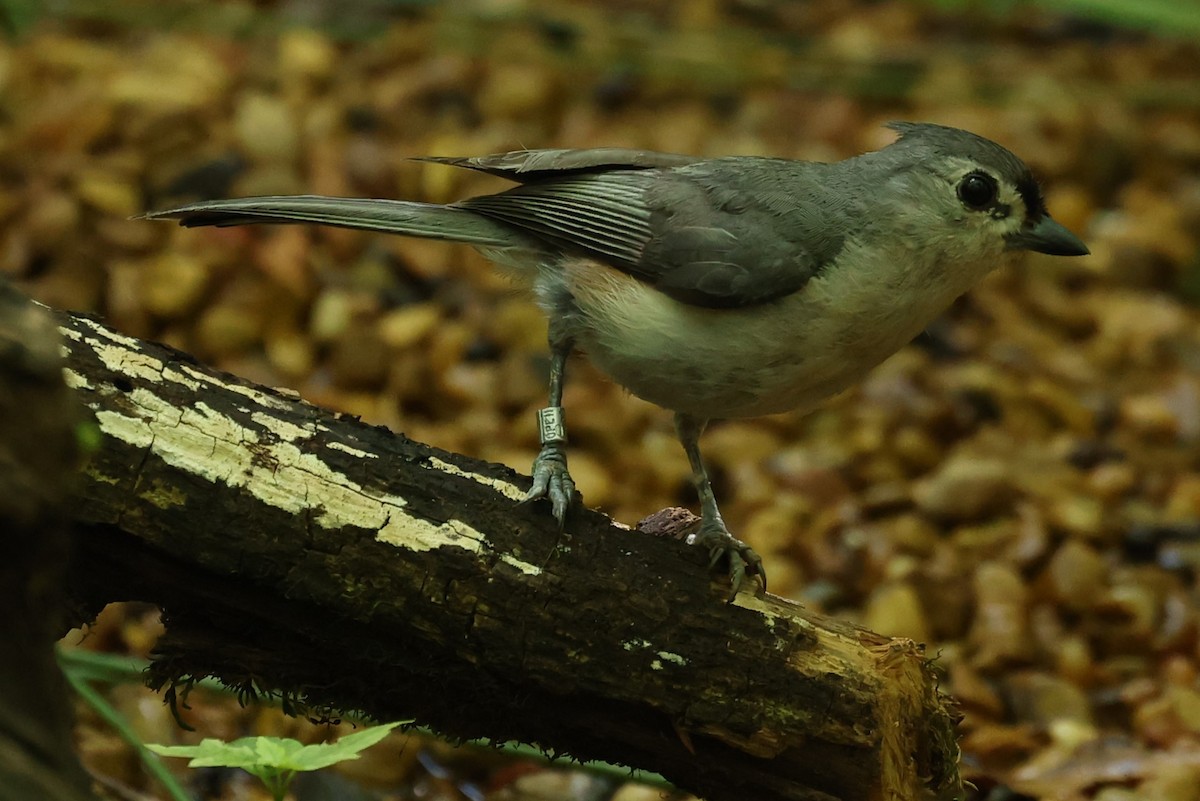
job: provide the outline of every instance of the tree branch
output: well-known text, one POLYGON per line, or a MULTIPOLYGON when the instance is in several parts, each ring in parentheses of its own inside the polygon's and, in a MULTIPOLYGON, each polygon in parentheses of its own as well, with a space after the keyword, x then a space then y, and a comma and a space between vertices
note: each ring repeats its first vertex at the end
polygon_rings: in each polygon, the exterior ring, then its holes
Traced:
MULTIPOLYGON (((743 593, 729 606, 707 570, 706 556, 677 538, 627 529, 592 511, 574 513, 564 534, 542 506, 517 504, 528 481, 507 468, 451 454, 198 365, 178 351, 120 335, 94 320, 61 315, 69 353, 67 382, 93 411, 103 436, 73 503, 73 516, 81 526, 72 585, 92 610, 113 599, 141 599, 161 605, 168 631, 159 645, 152 681, 160 687, 209 675, 246 688, 273 691, 310 708, 362 711, 382 720, 411 716, 453 737, 536 742, 559 753, 647 768, 712 801, 952 798, 959 790, 952 714, 919 647, 814 614, 780 598, 743 593)), ((659 532, 677 535, 694 520, 658 519, 659 532)))

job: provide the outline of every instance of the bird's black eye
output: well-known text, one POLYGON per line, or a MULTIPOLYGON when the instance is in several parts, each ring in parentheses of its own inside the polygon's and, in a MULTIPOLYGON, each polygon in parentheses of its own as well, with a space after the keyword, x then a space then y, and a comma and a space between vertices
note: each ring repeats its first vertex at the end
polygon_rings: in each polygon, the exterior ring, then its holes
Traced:
POLYGON ((986 208, 996 200, 998 193, 998 186, 996 180, 991 176, 982 172, 973 172, 966 175, 960 182, 957 189, 957 194, 959 198, 967 207, 978 210, 986 208))

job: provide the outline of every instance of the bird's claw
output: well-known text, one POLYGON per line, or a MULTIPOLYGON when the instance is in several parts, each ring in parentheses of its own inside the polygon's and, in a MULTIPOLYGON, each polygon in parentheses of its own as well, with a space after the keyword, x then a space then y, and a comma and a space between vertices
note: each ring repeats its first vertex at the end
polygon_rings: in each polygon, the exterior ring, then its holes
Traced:
POLYGON ((709 548, 710 560, 710 569, 714 569, 724 560, 728 560, 728 570, 731 586, 727 601, 732 602, 749 577, 756 579, 765 592, 767 588, 767 580, 761 557, 746 543, 736 538, 722 525, 704 526, 689 542, 709 548))
POLYGON ((562 530, 565 525, 566 517, 576 495, 575 485, 567 470, 566 456, 562 448, 555 443, 545 444, 534 462, 532 471, 533 483, 520 502, 524 504, 542 498, 547 498, 551 503, 552 512, 562 530))

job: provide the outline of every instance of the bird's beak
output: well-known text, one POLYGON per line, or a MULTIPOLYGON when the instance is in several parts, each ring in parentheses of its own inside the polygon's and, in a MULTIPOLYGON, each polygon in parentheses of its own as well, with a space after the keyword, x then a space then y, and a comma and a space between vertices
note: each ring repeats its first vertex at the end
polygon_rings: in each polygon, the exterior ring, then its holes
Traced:
POLYGON ((1008 249, 1023 249, 1051 255, 1064 256, 1075 256, 1088 255, 1090 251, 1086 245, 1070 231, 1047 215, 1032 224, 1028 224, 1007 238, 1008 249))

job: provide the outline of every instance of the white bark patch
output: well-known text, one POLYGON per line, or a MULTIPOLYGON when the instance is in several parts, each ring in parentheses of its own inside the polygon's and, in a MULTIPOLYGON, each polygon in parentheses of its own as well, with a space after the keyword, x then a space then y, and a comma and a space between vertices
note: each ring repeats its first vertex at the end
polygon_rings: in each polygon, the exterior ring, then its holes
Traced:
POLYGON ((681 666, 686 666, 687 660, 681 655, 672 652, 662 651, 658 651, 657 655, 661 660, 681 666))
MULTIPOLYGON (((108 328, 94 320, 84 318, 80 318, 81 321, 100 335, 111 342, 121 345, 131 351, 139 351, 141 348, 141 343, 135 338, 122 335, 108 328)), ((74 339, 79 339, 66 328, 60 329, 66 333, 74 339)))
POLYGON ((92 387, 86 377, 79 373, 68 368, 64 368, 64 382, 68 388, 73 390, 78 389, 91 389, 92 387))
POLYGON ((378 458, 378 454, 368 452, 353 447, 337 441, 333 441, 328 443, 327 447, 331 450, 338 450, 361 459, 371 458, 374 459, 378 458))
MULTIPOLYGON (((171 466, 213 482, 244 489, 263 502, 292 514, 311 513, 313 522, 327 529, 353 527, 376 531, 376 540, 418 552, 450 545, 481 554, 487 541, 485 535, 459 520, 436 523, 406 513, 407 500, 400 496, 366 489, 313 454, 304 452, 295 444, 314 437, 316 429, 276 419, 266 412, 254 412, 250 418, 265 430, 265 435, 200 401, 182 411, 143 386, 126 394, 138 411, 130 415, 110 410, 96 410, 97 421, 104 434, 141 449, 147 449, 171 466)), ((111 370, 159 383, 168 379, 163 361, 136 351, 125 350, 88 337, 87 342, 111 370)), ((186 372, 223 390, 234 390, 260 404, 272 408, 291 408, 284 401, 255 390, 230 386, 184 365, 186 372)), ((500 560, 528 575, 538 575, 542 569, 506 554, 500 560)), ((67 370, 68 382, 86 384, 83 378, 67 370)))
POLYGON ((138 340, 117 334, 90 320, 81 320, 98 333, 98 337, 86 337, 76 330, 64 327, 58 328, 61 333, 74 341, 83 341, 96 355, 107 369, 135 378, 157 383, 167 381, 179 384, 193 390, 199 389, 200 383, 187 376, 178 369, 142 352, 138 340))
POLYGON ((279 420, 263 412, 252 412, 251 420, 273 432, 282 439, 289 442, 311 439, 316 433, 316 425, 302 426, 285 421, 279 420))
POLYGON ((259 406, 263 406, 271 409, 284 411, 293 409, 296 402, 280 398, 274 395, 255 388, 226 383, 189 365, 183 365, 182 369, 190 376, 197 381, 206 383, 218 388, 223 391, 237 393, 249 399, 259 406))
POLYGON ((515 501, 520 501, 524 499, 525 493, 515 485, 502 480, 485 476, 465 470, 455 465, 435 457, 430 457, 428 461, 429 466, 440 471, 462 477, 469 478, 477 483, 488 487, 515 501))

